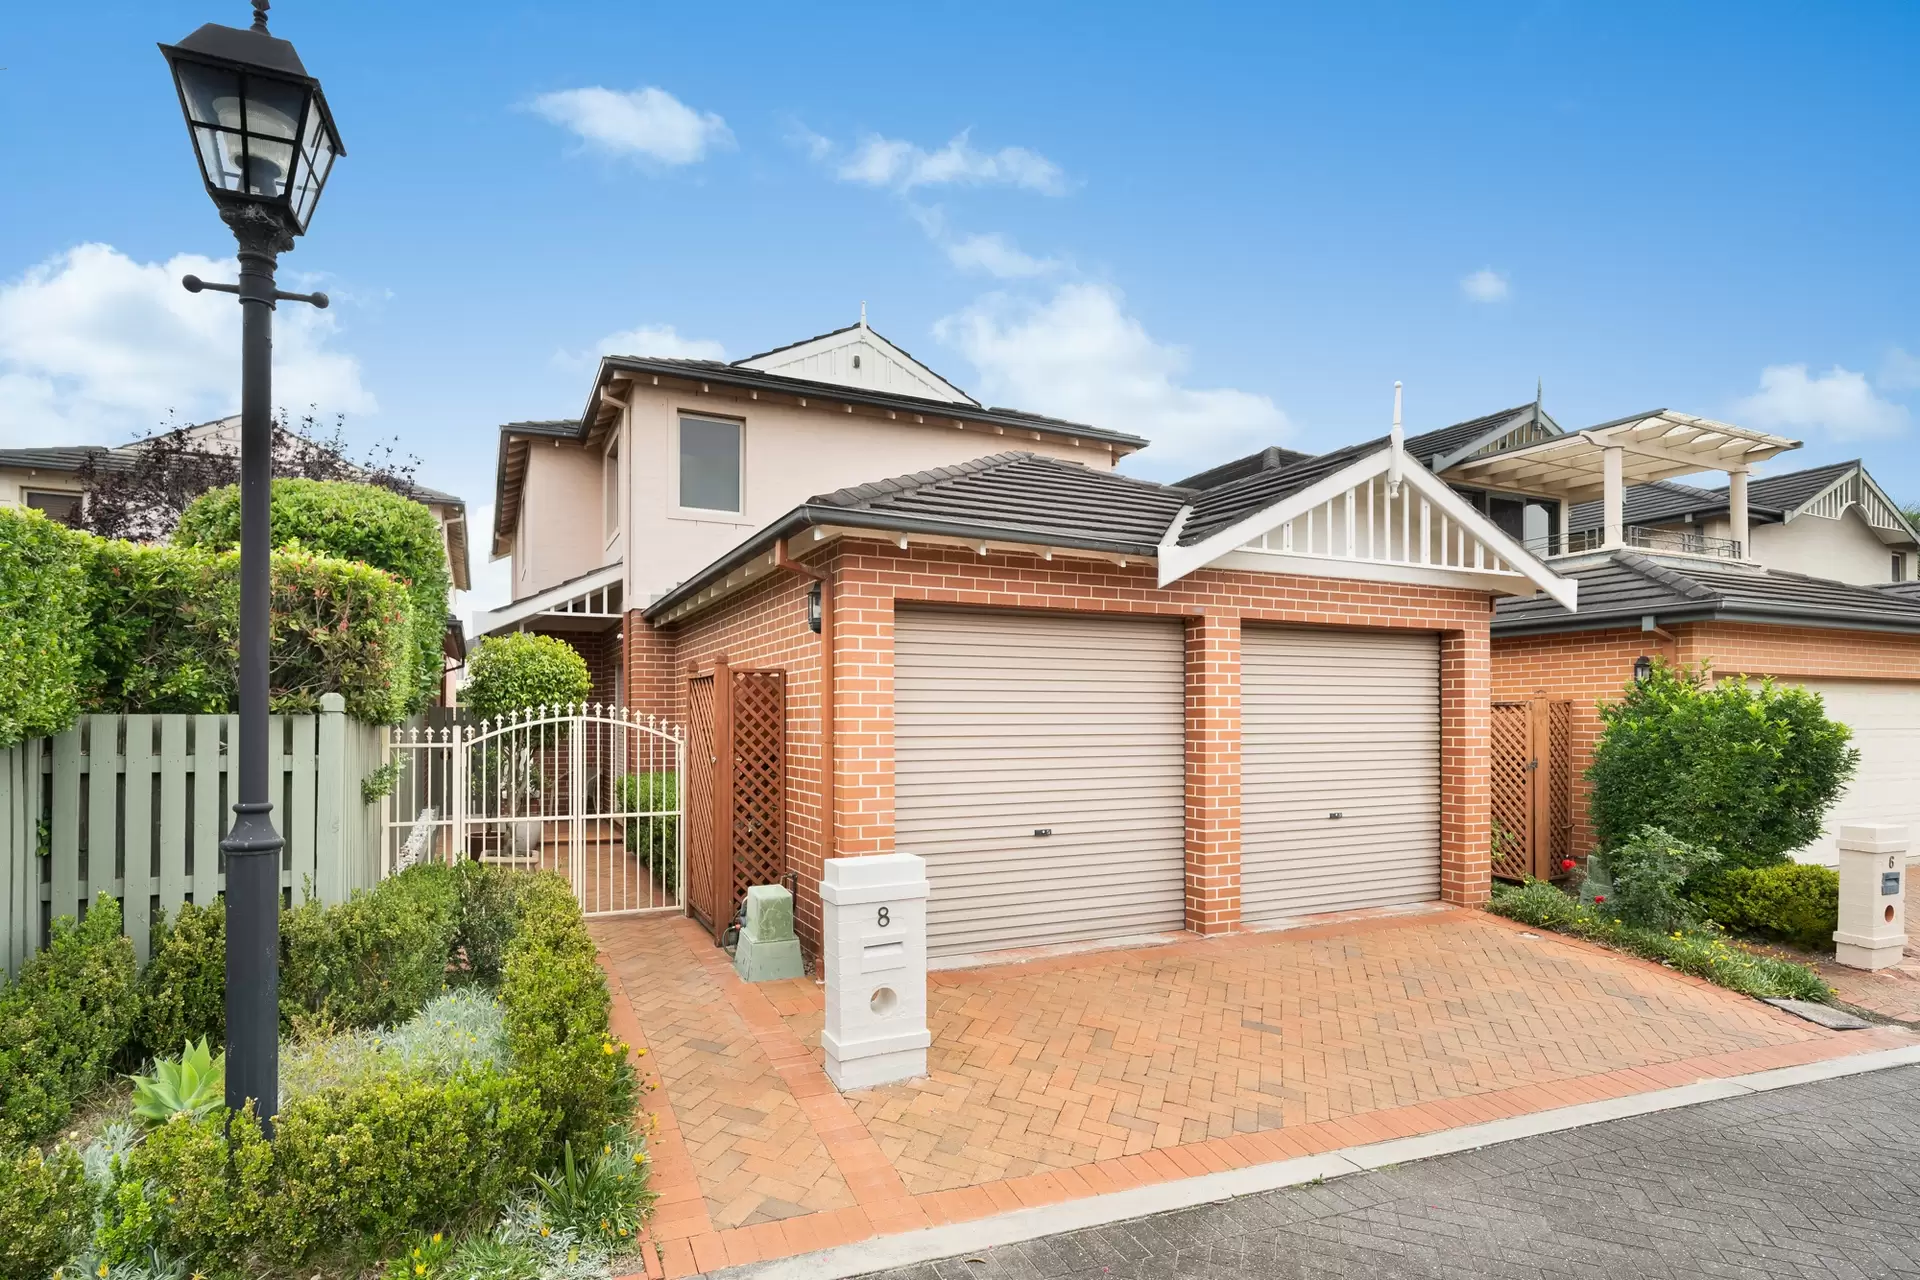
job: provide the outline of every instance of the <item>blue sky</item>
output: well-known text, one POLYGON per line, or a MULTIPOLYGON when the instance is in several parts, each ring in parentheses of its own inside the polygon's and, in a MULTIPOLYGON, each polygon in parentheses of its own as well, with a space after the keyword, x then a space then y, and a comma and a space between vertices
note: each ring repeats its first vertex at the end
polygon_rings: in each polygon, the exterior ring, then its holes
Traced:
MULTIPOLYGON (((1776 468, 1861 455, 1896 495, 1920 500, 1919 91, 1920 5, 1279 6, 420 4, 279 0, 272 21, 324 82, 349 149, 284 277, 334 294, 329 314, 281 310, 279 400, 345 412, 352 439, 399 437, 429 483, 490 503, 497 423, 580 412, 593 356, 605 346, 736 357, 851 322, 864 299, 875 327, 983 399, 1138 430, 1160 442, 1129 469, 1167 479, 1265 442, 1325 448, 1384 428, 1394 378, 1406 382, 1409 427, 1420 430, 1529 399, 1541 378, 1549 411, 1568 427, 1662 406, 1780 431, 1808 442, 1776 468)), ((231 254, 231 242, 200 189, 156 43, 211 19, 245 25, 246 3, 22 5, 0 42, 0 441, 108 441, 232 408, 237 359, 231 302, 179 292, 177 274, 231 254)))

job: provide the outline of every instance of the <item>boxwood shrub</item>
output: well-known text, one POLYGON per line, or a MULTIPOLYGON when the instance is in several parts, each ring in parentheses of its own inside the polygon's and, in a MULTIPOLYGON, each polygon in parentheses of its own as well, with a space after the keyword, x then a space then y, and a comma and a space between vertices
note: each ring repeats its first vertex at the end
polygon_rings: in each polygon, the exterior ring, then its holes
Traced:
POLYGON ((591 692, 591 676, 584 658, 571 646, 555 637, 524 633, 482 639, 469 658, 467 682, 462 693, 462 704, 475 716, 490 719, 528 708, 586 702, 591 692))
POLYGON ((450 868, 420 864, 382 882, 374 890, 356 892, 347 902, 329 907, 313 899, 281 916, 282 955, 280 997, 283 1025, 291 1029, 373 1028, 405 1021, 441 989, 447 979, 459 909, 459 892, 450 868))
POLYGON ((89 539, 32 509, 0 508, 0 749, 27 738, 57 733, 72 723, 79 710, 78 691, 81 667, 87 651, 86 609, 89 539))
POLYGON ((1818 865, 1790 864, 1763 868, 1735 868, 1714 879, 1695 899, 1706 915, 1730 931, 1753 934, 1790 943, 1811 950, 1830 950, 1838 921, 1839 876, 1834 869, 1818 865))
MULTIPOLYGON (((353 482, 284 479, 273 481, 271 501, 271 539, 276 548, 295 545, 327 557, 358 562, 386 571, 399 581, 410 596, 415 627, 409 639, 410 655, 403 664, 401 715, 414 713, 438 696, 443 672, 442 642, 448 606, 449 574, 440 523, 428 507, 383 487, 353 482)), ((178 545, 228 551, 239 545, 240 519, 238 487, 228 486, 206 492, 185 508, 173 538, 178 545)))
POLYGON ((48 1156, 33 1148, 0 1151, 0 1234, 0 1276, 40 1279, 74 1258, 83 1245, 92 1220, 92 1198, 85 1182, 81 1161, 71 1149, 61 1147, 48 1156))
POLYGON ((185 902, 170 919, 163 909, 154 922, 149 960, 140 977, 135 1039, 143 1058, 177 1054, 188 1041, 204 1038, 211 1045, 225 1042, 224 973, 225 925, 224 899, 218 898, 204 907, 185 902))
POLYGON ((102 893, 78 924, 66 916, 55 922, 51 945, 26 961, 17 981, 0 993, 0 1146, 33 1142, 56 1132, 72 1115, 74 1104, 110 1077, 112 1065, 131 1035, 136 1007, 135 959, 131 942, 121 934, 121 913, 115 900, 102 893))

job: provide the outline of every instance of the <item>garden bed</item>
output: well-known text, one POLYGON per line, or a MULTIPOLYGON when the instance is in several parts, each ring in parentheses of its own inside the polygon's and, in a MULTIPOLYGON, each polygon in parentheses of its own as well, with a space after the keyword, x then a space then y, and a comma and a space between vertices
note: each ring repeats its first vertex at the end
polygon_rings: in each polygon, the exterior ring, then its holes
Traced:
POLYGON ((270 1142, 253 1110, 227 1116, 219 1060, 203 1049, 223 1040, 224 917, 219 906, 186 909, 159 934, 149 966, 137 976, 113 900, 103 897, 0 998, 0 1275, 145 1280, 192 1276, 411 1277, 415 1280, 597 1277, 635 1269, 649 1193, 645 1135, 629 1129, 637 1090, 628 1048, 610 1035, 608 993, 572 892, 557 876, 466 864, 412 869, 338 907, 304 906, 282 916, 282 1092, 270 1142), (148 1073, 116 1088, 115 1071, 139 1067, 148 1073))

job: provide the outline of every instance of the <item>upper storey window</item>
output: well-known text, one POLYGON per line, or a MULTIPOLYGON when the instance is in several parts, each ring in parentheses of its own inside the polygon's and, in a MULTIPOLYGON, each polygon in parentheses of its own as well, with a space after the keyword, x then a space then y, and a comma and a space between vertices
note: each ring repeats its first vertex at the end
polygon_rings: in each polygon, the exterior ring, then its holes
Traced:
POLYGON ((679 506, 685 508, 738 514, 742 509, 742 424, 737 421, 688 415, 679 418, 679 506))

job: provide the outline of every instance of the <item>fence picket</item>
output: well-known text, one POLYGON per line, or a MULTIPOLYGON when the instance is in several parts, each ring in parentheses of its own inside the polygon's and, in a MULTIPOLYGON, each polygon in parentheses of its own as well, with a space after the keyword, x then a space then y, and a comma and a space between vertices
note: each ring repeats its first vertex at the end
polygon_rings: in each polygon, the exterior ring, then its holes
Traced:
POLYGON ((51 906, 51 917, 77 913, 80 896, 80 853, 81 725, 77 724, 53 739, 54 788, 53 792, 51 906))
POLYGON ((191 890, 187 853, 189 829, 188 796, 189 757, 188 750, 189 717, 171 715, 161 717, 159 860, 158 890, 161 908, 171 916, 176 914, 191 890))
POLYGON ((87 812, 81 890, 84 913, 98 893, 105 892, 117 898, 122 894, 118 879, 118 790, 120 779, 118 747, 119 716, 95 714, 87 717, 86 755, 82 766, 87 776, 87 812))
POLYGON ((126 933, 134 942, 137 960, 143 965, 147 961, 152 922, 152 905, 155 886, 152 807, 154 767, 153 748, 153 715, 127 715, 125 722, 125 744, 123 782, 123 906, 126 933))
POLYGON ((316 716, 301 716, 290 719, 291 745, 289 761, 288 819, 289 852, 294 902, 298 903, 319 894, 316 859, 316 848, 320 814, 316 811, 315 744, 316 716))
POLYGON ((221 879, 218 845, 224 826, 222 819, 223 771, 222 731, 230 718, 216 715, 195 715, 193 719, 193 809, 191 817, 192 882, 191 895, 197 906, 209 905, 217 895, 221 879))
MULTIPOLYGON (((346 829, 345 792, 344 782, 350 766, 358 765, 347 755, 342 703, 335 694, 323 699, 321 712, 316 719, 312 750, 316 761, 312 803, 315 815, 312 871, 316 893, 325 901, 340 901, 356 878, 347 864, 345 845, 346 829)), ((352 801, 359 802, 356 786, 352 801)))

